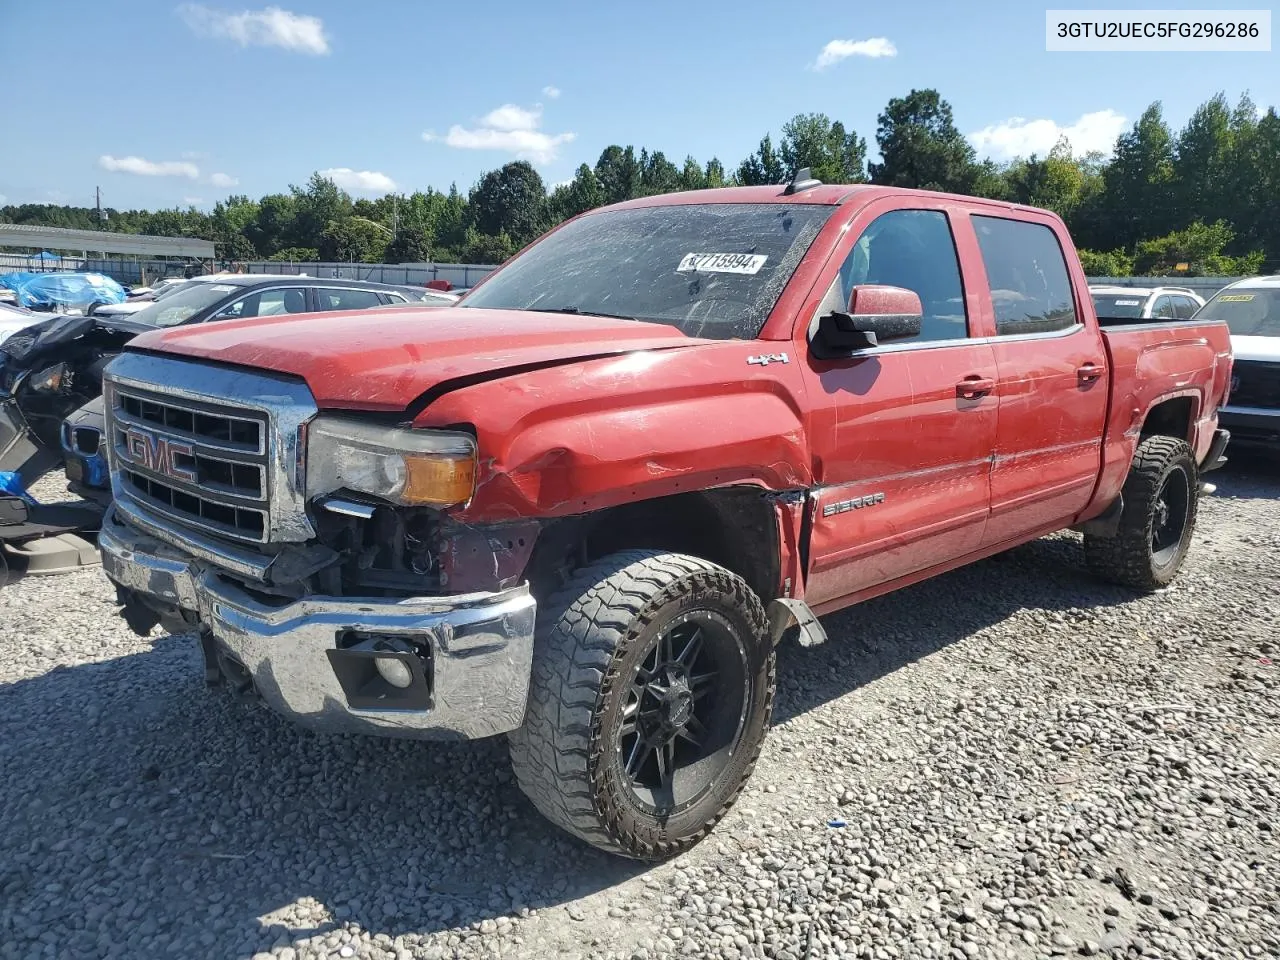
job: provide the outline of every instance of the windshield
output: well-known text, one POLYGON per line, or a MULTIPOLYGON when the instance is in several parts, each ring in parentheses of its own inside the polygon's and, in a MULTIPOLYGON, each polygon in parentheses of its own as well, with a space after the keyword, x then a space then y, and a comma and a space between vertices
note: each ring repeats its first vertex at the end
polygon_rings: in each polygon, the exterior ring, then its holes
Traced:
POLYGON ((1099 318, 1118 319, 1140 319, 1146 298, 1145 294, 1137 296, 1130 294, 1105 294, 1100 293, 1092 295, 1096 313, 1099 318))
POLYGON ((1258 289, 1236 289, 1223 290, 1196 313, 1195 320, 1220 320, 1226 322, 1232 334, 1236 336, 1251 336, 1280 337, 1280 288, 1258 289))
POLYGON ((171 285, 172 293, 154 301, 142 309, 131 315, 130 320, 160 327, 174 326, 184 323, 195 314, 217 303, 238 289, 236 285, 194 281, 178 285, 171 285))
POLYGON ((798 263, 835 207, 809 204, 695 204, 633 208, 586 215, 544 238, 469 294, 458 307, 548 311, 617 316, 674 325, 690 336, 724 339, 756 337, 798 263))

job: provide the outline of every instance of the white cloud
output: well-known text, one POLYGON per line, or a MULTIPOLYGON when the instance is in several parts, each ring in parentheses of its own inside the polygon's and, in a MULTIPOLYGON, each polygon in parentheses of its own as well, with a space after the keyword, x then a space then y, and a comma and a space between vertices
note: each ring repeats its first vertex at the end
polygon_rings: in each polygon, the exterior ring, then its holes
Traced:
POLYGON ((1048 154, 1062 137, 1067 137, 1074 155, 1080 156, 1096 150, 1109 155, 1112 151, 1116 140, 1127 126, 1127 119, 1115 110, 1107 109, 1082 115, 1073 125, 1061 126, 1051 119, 1028 119, 1017 117, 1011 118, 1003 123, 989 126, 968 135, 969 140, 980 154, 998 159, 1009 159, 1034 153, 1042 157, 1048 154))
POLYGON ((195 196, 185 196, 182 198, 184 203, 190 206, 194 206, 202 204, 205 202, 203 198, 195 196))
POLYGON ((573 182, 572 178, 567 180, 557 181, 547 185, 547 191, 548 195, 553 194, 559 187, 569 187, 573 182))
POLYGON ((555 158, 559 147, 575 140, 576 134, 572 132, 550 134, 541 130, 542 118, 541 104, 527 109, 511 104, 504 104, 481 118, 477 127, 469 128, 455 124, 442 136, 430 130, 422 133, 422 140, 429 142, 442 142, 451 148, 501 151, 513 154, 519 158, 545 164, 555 158))
POLYGON ((182 160, 201 161, 208 158, 208 154, 201 151, 185 151, 181 153, 182 160))
POLYGON ((202 35, 231 40, 241 46, 272 46, 295 52, 313 55, 324 55, 330 52, 329 40, 325 33, 323 21, 318 17, 297 14, 271 5, 261 10, 247 10, 237 13, 210 8, 198 3, 185 3, 178 8, 179 14, 193 31, 202 35))
POLYGON ((535 130, 540 126, 542 115, 541 107, 537 106, 531 109, 527 109, 511 104, 505 104, 487 113, 480 121, 482 126, 501 131, 530 131, 535 130))
POLYGON ((3 194, 0 194, 0 205, 4 205, 7 201, 7 196, 3 194))
POLYGON ((211 185, 220 188, 231 188, 237 186, 239 182, 238 178, 233 177, 225 173, 219 172, 215 172, 210 177, 209 181, 211 185))
POLYGON ((553 85, 548 85, 542 89, 543 95, 549 99, 558 99, 561 94, 561 90, 553 85))
POLYGON ((356 171, 350 168, 330 168, 319 171, 320 175, 331 180, 338 186, 346 190, 389 193, 396 189, 396 183, 384 173, 373 171, 356 171))
POLYGON ((153 162, 137 156, 128 156, 119 158, 109 155, 101 155, 98 161, 99 166, 107 171, 126 173, 143 176, 171 176, 195 179, 199 177, 199 168, 193 163, 182 161, 171 161, 153 162))
POLYGON ((873 58, 893 57, 897 55, 897 48, 889 39, 881 37, 862 40, 848 40, 836 39, 827 43, 813 65, 813 70, 822 70, 853 56, 873 58))

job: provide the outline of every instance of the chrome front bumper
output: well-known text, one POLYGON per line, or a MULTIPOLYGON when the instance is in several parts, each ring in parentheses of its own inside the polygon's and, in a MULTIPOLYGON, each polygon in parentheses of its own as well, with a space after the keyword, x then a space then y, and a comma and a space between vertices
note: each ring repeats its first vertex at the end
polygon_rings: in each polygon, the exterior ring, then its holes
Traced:
POLYGON ((104 520, 99 540, 104 571, 119 587, 144 595, 155 606, 197 615, 220 649, 250 674, 255 689, 274 710, 311 729, 433 739, 475 739, 509 732, 523 724, 533 651, 535 602, 526 585, 495 593, 398 599, 313 597, 278 605, 262 603, 220 575, 217 569, 117 520, 113 509, 104 520), (340 665, 345 654, 339 639, 352 633, 398 636, 429 646, 428 687, 415 707, 352 705, 350 671, 340 665))

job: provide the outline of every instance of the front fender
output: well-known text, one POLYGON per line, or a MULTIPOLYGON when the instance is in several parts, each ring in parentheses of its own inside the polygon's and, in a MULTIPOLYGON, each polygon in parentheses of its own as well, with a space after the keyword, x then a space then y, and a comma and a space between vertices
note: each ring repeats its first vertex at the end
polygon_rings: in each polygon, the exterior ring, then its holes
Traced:
POLYGON ((730 485, 753 484, 769 490, 801 489, 812 484, 811 458, 804 424, 803 387, 798 368, 788 363, 771 364, 767 369, 747 364, 746 358, 756 352, 751 341, 735 341, 670 351, 647 351, 539 370, 461 388, 434 401, 416 420, 416 427, 473 425, 482 457, 475 493, 467 507, 454 513, 468 522, 491 522, 526 517, 555 517, 583 513, 644 499, 730 485))

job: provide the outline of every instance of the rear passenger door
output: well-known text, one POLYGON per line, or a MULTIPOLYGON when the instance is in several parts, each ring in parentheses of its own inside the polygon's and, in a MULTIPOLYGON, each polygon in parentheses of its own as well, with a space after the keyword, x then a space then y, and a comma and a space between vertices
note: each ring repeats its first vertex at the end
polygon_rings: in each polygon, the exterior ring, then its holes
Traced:
POLYGON ((961 264, 977 257, 971 235, 964 251, 958 251, 952 228, 953 211, 947 201, 911 198, 914 209, 900 209, 902 200, 887 200, 859 210, 818 283, 824 297, 806 331, 811 337, 822 314, 846 310, 851 289, 859 284, 886 284, 917 292, 924 310, 920 336, 852 352, 848 357, 820 361, 804 344, 810 393, 824 408, 829 429, 815 431, 815 452, 821 466, 811 508, 810 566, 804 595, 814 608, 834 608, 863 592, 977 550, 988 511, 990 458, 996 432, 995 359, 962 280, 961 264))
POLYGON ((1068 525, 1090 501, 1101 465, 1101 445, 1108 399, 1107 356, 1100 332, 1084 322, 1088 314, 1076 297, 1063 247, 1065 232, 1060 235, 1048 217, 1042 222, 973 214, 968 220, 976 234, 996 328, 993 340, 999 383, 999 419, 991 482, 991 512, 983 539, 987 546, 1035 536, 1068 525))

